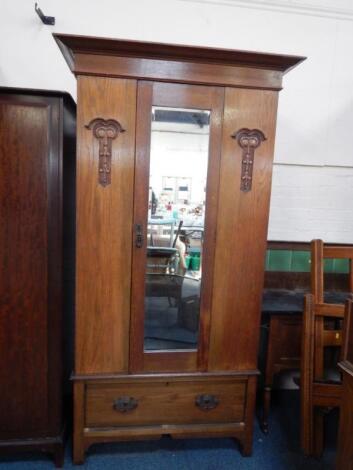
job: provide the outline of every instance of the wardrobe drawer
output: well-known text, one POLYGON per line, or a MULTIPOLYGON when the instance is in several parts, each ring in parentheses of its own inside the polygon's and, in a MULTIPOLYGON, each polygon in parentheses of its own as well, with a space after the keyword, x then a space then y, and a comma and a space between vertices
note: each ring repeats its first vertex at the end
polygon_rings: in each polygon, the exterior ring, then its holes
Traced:
POLYGON ((194 424, 212 422, 243 422, 247 379, 235 379, 231 380, 191 381, 150 382, 109 384, 87 384, 86 400, 86 426, 103 426, 116 425, 120 426, 174 424, 194 424))

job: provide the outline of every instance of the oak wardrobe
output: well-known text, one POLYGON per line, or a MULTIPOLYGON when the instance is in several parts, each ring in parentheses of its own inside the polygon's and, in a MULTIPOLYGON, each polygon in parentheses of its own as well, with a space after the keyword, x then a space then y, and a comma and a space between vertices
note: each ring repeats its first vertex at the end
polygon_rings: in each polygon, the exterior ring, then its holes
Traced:
POLYGON ((78 89, 77 158, 76 320, 74 386, 74 462, 83 462, 86 449, 94 443, 118 440, 150 438, 167 434, 177 438, 200 436, 232 436, 238 440, 245 456, 251 454, 257 371, 257 355, 278 93, 282 86, 282 75, 304 59, 299 57, 54 34, 55 38, 70 68, 76 76, 78 89))
POLYGON ((11 88, 0 88, 0 314, 0 453, 24 450, 41 450, 53 454, 57 466, 63 465, 64 451, 63 434, 64 428, 63 405, 64 385, 68 396, 69 374, 66 365, 70 363, 70 325, 73 314, 73 296, 75 152, 76 136, 76 105, 68 94, 60 92, 11 88))

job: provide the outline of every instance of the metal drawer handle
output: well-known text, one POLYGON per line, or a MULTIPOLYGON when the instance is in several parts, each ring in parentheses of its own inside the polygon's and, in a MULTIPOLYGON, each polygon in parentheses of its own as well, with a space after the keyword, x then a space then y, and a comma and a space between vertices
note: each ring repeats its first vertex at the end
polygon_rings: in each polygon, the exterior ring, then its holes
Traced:
POLYGON ((217 407, 219 403, 219 399, 214 395, 211 395, 205 394, 203 395, 198 395, 195 400, 195 405, 199 407, 201 409, 205 411, 213 409, 217 407))
POLYGON ((118 398, 118 399, 114 401, 113 406, 114 410, 117 411, 124 413, 131 411, 137 408, 138 404, 138 402, 135 398, 126 396, 123 396, 118 398))

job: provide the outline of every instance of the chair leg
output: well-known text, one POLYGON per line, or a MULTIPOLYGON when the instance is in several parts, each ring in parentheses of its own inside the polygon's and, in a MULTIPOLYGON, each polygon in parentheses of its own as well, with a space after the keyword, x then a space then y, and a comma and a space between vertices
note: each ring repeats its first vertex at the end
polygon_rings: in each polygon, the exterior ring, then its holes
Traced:
POLYGON ((301 400, 301 446, 304 454, 308 456, 312 455, 313 449, 313 408, 309 402, 305 400, 302 393, 301 400))
POLYGON ((301 360, 300 390, 301 412, 301 446, 305 455, 311 456, 313 451, 313 420, 314 408, 312 402, 312 396, 313 366, 314 358, 313 354, 312 333, 314 326, 313 320, 314 316, 312 309, 313 301, 313 296, 305 296, 303 319, 303 328, 302 337, 301 360))
POLYGON ((322 456, 324 445, 324 414, 322 409, 318 408, 314 408, 313 419, 313 455, 318 458, 322 456))
POLYGON ((251 457, 252 455, 252 448, 253 446, 252 437, 246 437, 240 442, 239 443, 239 448, 240 452, 243 457, 251 457))
POLYGON ((262 419, 260 424, 262 432, 266 434, 268 433, 268 421, 270 409, 271 399, 271 386, 265 386, 263 396, 263 412, 262 419))

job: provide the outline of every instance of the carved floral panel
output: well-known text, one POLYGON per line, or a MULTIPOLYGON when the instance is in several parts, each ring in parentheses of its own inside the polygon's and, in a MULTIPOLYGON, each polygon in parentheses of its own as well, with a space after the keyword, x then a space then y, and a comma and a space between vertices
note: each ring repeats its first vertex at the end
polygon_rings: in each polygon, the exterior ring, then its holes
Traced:
POLYGON ((250 191, 252 187, 252 181, 254 161, 255 151, 266 138, 262 131, 257 129, 251 130, 246 128, 242 128, 230 136, 235 139, 236 139, 239 145, 242 149, 242 159, 241 182, 240 187, 241 191, 246 192, 250 191))
POLYGON ((104 187, 111 183, 111 168, 112 146, 112 141, 121 133, 125 131, 119 122, 113 119, 105 120, 101 118, 94 118, 89 124, 85 126, 88 129, 92 130, 94 136, 99 142, 98 183, 104 187))

